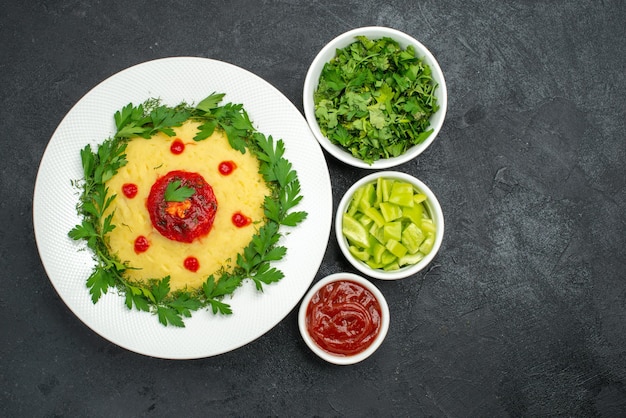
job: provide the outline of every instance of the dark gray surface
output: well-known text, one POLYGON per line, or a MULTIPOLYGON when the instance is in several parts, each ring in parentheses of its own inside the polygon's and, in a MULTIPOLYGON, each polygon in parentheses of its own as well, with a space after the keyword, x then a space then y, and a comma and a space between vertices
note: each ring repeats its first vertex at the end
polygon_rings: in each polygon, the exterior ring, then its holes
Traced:
MULTIPOLYGON (((211 415, 346 416, 626 416, 625 129, 626 7, 622 1, 372 1, 343 2, 315 1, 153 2, 11 1, 0 4, 0 150, 1 160, 0 299, 0 408, 4 416, 203 416, 211 415), (399 282, 376 282, 391 303, 392 323, 386 342, 371 359, 351 367, 335 367, 318 360, 305 346, 298 334, 295 311, 267 334, 243 348, 212 358, 190 361, 169 361, 150 358, 116 347, 87 328, 65 306, 52 287, 39 260, 32 227, 32 193, 39 161, 56 126, 77 100, 103 79, 133 64, 160 57, 189 55, 218 59, 241 66, 270 81, 302 111, 302 86, 307 67, 323 44, 346 30, 365 25, 386 25, 402 30, 425 42, 438 59, 447 78, 449 97, 448 117, 439 138, 425 154, 398 169, 420 177, 439 197, 447 220, 446 239, 430 270, 399 282)), ((350 184, 368 172, 348 168, 327 156, 336 202, 350 184)), ((350 269, 332 238, 316 280, 329 273, 350 269)))

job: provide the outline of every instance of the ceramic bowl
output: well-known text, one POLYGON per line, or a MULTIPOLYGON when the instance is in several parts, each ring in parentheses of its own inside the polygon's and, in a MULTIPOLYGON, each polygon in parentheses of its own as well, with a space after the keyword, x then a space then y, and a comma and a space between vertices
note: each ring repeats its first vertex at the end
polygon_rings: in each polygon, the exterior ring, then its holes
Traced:
POLYGON ((318 356, 325 361, 338 365, 348 365, 360 362, 371 356, 380 346, 384 340, 389 329, 390 317, 388 305, 385 298, 378 288, 367 279, 361 276, 352 273, 344 272, 329 275, 323 278, 312 286, 308 293, 304 297, 300 306, 298 317, 299 329, 303 339, 308 347, 318 356), (327 285, 341 281, 347 281, 352 282, 368 290, 375 298, 380 308, 380 324, 376 336, 368 347, 356 354, 344 355, 337 354, 326 350, 319 345, 310 334, 307 324, 307 312, 309 305, 316 294, 327 285))
POLYGON ((447 106, 447 91, 444 76, 438 63, 434 56, 421 42, 401 31, 386 27, 373 26, 357 28, 341 34, 324 46, 314 59, 306 74, 303 91, 303 105, 305 117, 314 135, 322 147, 333 156, 343 162, 352 166, 368 169, 385 169, 403 164, 415 158, 427 149, 433 142, 442 128, 446 114, 447 106), (355 157, 338 145, 332 143, 322 133, 315 115, 314 93, 317 88, 321 72, 325 64, 335 56, 337 50, 345 47, 356 41, 356 37, 362 35, 374 40, 387 37, 397 41, 402 48, 412 45, 415 49, 417 57, 430 66, 432 76, 437 85, 435 92, 439 108, 430 118, 430 126, 433 130, 430 136, 421 143, 410 148, 402 155, 385 159, 380 159, 369 164, 360 159, 355 157))
POLYGON ((338 206, 335 219, 335 231, 339 246, 342 252, 351 265, 362 273, 370 277, 383 280, 393 280, 402 279, 414 275, 429 265, 436 255, 442 243, 444 235, 444 218, 442 209, 435 195, 430 188, 417 178, 406 173, 395 171, 380 171, 363 177, 351 186, 342 198, 338 206), (415 264, 406 266, 396 270, 388 271, 381 269, 374 269, 350 253, 348 241, 342 232, 343 215, 347 210, 354 193, 360 187, 370 183, 376 183, 379 177, 394 179, 410 182, 415 188, 425 194, 428 199, 423 202, 436 227, 434 244, 430 252, 415 264))

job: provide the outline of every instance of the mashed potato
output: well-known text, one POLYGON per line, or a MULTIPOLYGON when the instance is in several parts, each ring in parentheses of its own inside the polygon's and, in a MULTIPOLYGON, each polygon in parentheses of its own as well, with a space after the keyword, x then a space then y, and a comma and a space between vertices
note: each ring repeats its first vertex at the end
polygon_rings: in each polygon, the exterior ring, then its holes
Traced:
POLYGON ((199 142, 193 140, 199 124, 189 121, 179 128, 175 128, 176 135, 172 137, 159 133, 150 139, 136 138, 129 142, 126 150, 127 164, 106 184, 110 193, 117 195, 108 212, 115 211, 112 222, 116 227, 108 236, 111 253, 135 269, 127 269, 125 273, 131 281, 144 282, 149 279, 160 279, 169 275, 171 290, 199 288, 207 277, 223 269, 229 272, 236 263, 237 254, 241 253, 264 222, 263 202, 270 192, 259 170, 259 161, 249 151, 244 154, 231 148, 225 135, 217 130, 211 137, 199 142), (157 179, 176 169, 200 174, 213 189, 218 205, 213 225, 209 233, 188 243, 171 240, 162 235, 153 227, 146 202, 152 186, 157 179), (251 220, 250 224, 239 228, 233 222, 233 216, 238 212, 251 220), (147 239, 148 247, 144 252, 135 252, 135 240, 142 236, 147 239), (235 169, 228 175, 221 174, 218 168, 222 162, 233 162, 235 169), (123 187, 128 184, 136 185, 137 195, 129 199, 123 192, 123 187), (175 154, 170 148, 175 141, 184 143, 183 153, 175 154), (191 257, 197 259, 197 272, 185 265, 185 260, 191 257))

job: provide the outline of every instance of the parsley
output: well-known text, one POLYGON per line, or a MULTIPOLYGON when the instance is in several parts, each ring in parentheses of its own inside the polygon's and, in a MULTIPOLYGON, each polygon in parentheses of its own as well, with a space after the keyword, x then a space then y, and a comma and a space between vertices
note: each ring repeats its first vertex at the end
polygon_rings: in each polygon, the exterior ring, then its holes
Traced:
POLYGON ((195 188, 185 186, 181 186, 181 180, 174 180, 167 185, 164 196, 166 202, 182 202, 192 196, 195 192, 195 188))
POLYGON ((355 42, 342 49, 338 49, 334 58, 324 66, 320 76, 318 87, 314 94, 315 114, 322 132, 331 142, 341 146, 354 156, 370 164, 377 160, 401 155, 411 147, 424 141, 432 132, 429 117, 439 109, 435 95, 436 83, 432 78, 429 66, 416 57, 414 48, 410 46, 403 50, 396 41, 390 38, 371 40, 363 36, 358 36, 355 42))
MULTIPOLYGON (((155 314, 160 324, 184 327, 184 319, 191 316, 192 312, 205 308, 215 314, 232 315, 232 309, 223 299, 234 292, 247 278, 253 282, 257 290, 262 291, 264 286, 281 280, 285 275, 271 264, 286 256, 287 249, 279 244, 281 226, 296 226, 307 217, 306 211, 291 211, 302 199, 299 180, 290 162, 284 158, 285 147, 282 140, 277 141, 256 131, 242 105, 228 103, 220 106, 224 94, 213 93, 194 107, 181 104, 172 108, 161 105, 157 99, 150 99, 137 106, 129 104, 113 114, 117 131, 114 136, 101 143, 95 152, 88 144, 80 153, 84 179, 76 183, 82 190, 77 209, 83 221, 67 233, 71 239, 84 241, 94 255, 95 266, 86 283, 94 304, 112 288, 124 296, 124 303, 127 308, 155 314), (201 288, 193 291, 171 291, 169 276, 143 283, 130 283, 123 273, 132 267, 110 252, 107 242, 107 234, 117 226, 112 223, 113 213, 104 215, 116 197, 105 185, 126 163, 125 149, 129 140, 139 137, 148 139, 158 131, 173 137, 173 129, 191 119, 201 123, 194 140, 199 141, 209 138, 216 129, 220 129, 226 134, 231 147, 243 153, 251 151, 260 161, 260 172, 271 190, 271 196, 267 196, 264 202, 265 223, 253 237, 250 243, 237 258, 233 272, 221 271, 207 277, 201 288)), ((183 185, 179 179, 168 183, 165 194, 166 201, 184 201, 195 193, 194 189, 183 185)))
POLYGON ((105 236, 116 227, 111 222, 113 214, 103 216, 116 196, 110 195, 105 182, 115 175, 119 169, 126 164, 125 154, 126 144, 115 140, 107 140, 99 146, 97 152, 93 152, 90 145, 85 146, 80 153, 85 178, 82 184, 83 192, 80 197, 78 207, 79 214, 83 217, 81 224, 74 227, 68 234, 74 240, 86 240, 88 248, 92 250, 96 257, 97 265, 87 281, 92 300, 95 304, 103 294, 107 293, 109 287, 114 287, 121 273, 125 268, 115 257, 109 254, 105 236))
POLYGON ((135 107, 131 103, 115 113, 114 118, 117 130, 115 138, 131 138, 137 136, 142 137, 147 139, 158 132, 162 132, 169 136, 174 136, 173 127, 178 127, 190 117, 190 112, 184 108, 170 108, 159 104, 157 100, 152 99, 139 106, 135 107))
POLYGON ((211 136, 216 128, 220 127, 225 133, 232 148, 241 152, 245 153, 247 145, 247 136, 255 130, 252 124, 242 105, 229 103, 221 107, 217 105, 225 95, 214 93, 203 100, 197 105, 196 110, 203 119, 203 123, 199 128, 199 132, 193 139, 197 141, 203 140, 211 136))

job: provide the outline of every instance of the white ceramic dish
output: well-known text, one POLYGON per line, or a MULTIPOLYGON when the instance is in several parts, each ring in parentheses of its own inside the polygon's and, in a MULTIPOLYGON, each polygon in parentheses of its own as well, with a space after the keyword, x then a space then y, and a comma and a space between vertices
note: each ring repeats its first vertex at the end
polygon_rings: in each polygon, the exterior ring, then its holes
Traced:
POLYGON ((338 206, 335 218, 335 231, 339 246, 342 252, 351 265, 364 274, 371 277, 383 280, 396 280, 405 278, 414 275, 430 264, 438 252, 443 241, 445 227, 443 212, 439 203, 435 195, 430 188, 418 179, 408 174, 395 171, 381 171, 365 176, 353 184, 343 196, 338 206), (415 188, 426 194, 428 198, 424 203, 432 218, 436 226, 435 241, 433 248, 423 259, 416 264, 403 267, 397 270, 391 271, 385 271, 381 269, 373 269, 350 253, 347 240, 342 233, 342 216, 346 211, 353 194, 359 187, 372 182, 376 182, 379 177, 396 179, 406 181, 412 183, 415 188))
POLYGON ((388 331, 390 322, 390 315, 387 302, 380 290, 368 280, 362 277, 352 273, 341 272, 329 275, 323 278, 312 287, 303 299, 300 306, 298 317, 299 329, 303 339, 309 348, 318 356, 328 362, 339 365, 348 365, 360 362, 371 356, 380 346, 384 340, 388 331), (363 351, 357 354, 348 356, 342 356, 331 353, 321 348, 312 338, 307 330, 306 316, 307 312, 307 308, 314 295, 327 284, 343 280, 352 281, 364 287, 372 293, 379 303, 381 310, 381 325, 378 334, 372 344, 363 351))
POLYGON ((274 327, 293 309, 309 287, 321 263, 328 241, 332 219, 332 197, 329 173, 322 151, 296 107, 274 87, 254 74, 233 65, 209 59, 188 57, 174 57, 147 62, 127 69, 107 79, 87 93, 69 112, 55 131, 44 153, 36 181, 33 205, 33 217, 36 241, 44 267, 59 296, 82 322, 106 339, 131 351, 155 357, 174 359, 186 359, 208 357, 229 351, 249 343, 274 327), (151 314, 127 310, 123 297, 113 292, 104 295, 96 305, 92 303, 85 283, 94 265, 91 253, 84 245, 69 238, 68 231, 80 222, 76 210, 78 191, 70 182, 83 178, 79 151, 88 143, 94 146, 115 133, 113 113, 130 102, 138 104, 151 97, 160 98, 164 104, 195 103, 214 92, 226 93, 223 103, 241 103, 247 111, 255 128, 267 135, 284 140, 286 149, 285 157, 292 163, 299 176, 303 198, 297 209, 309 212, 307 219, 295 228, 287 229, 280 243, 288 248, 287 255, 276 266, 286 275, 280 282, 266 286, 263 293, 257 292, 251 282, 246 282, 227 300, 234 312, 229 316, 215 316, 210 312, 198 311, 185 321, 186 328, 164 327, 151 314))
POLYGON ((419 41, 403 32, 391 28, 374 26, 353 29, 338 36, 325 45, 314 59, 306 74, 303 91, 303 106, 306 119, 315 136, 324 149, 336 158, 345 163, 356 167, 368 169, 385 169, 399 165, 411 160, 419 155, 429 147, 438 135, 443 125, 447 109, 447 90, 444 75, 437 61, 431 52, 419 41), (332 143, 321 133, 315 114, 315 109, 313 95, 318 85, 321 72, 325 64, 335 56, 337 50, 345 47, 356 41, 355 37, 363 35, 373 40, 388 37, 396 40, 404 49, 409 45, 414 45, 417 56, 430 66, 433 78, 438 84, 435 94, 440 108, 431 118, 432 134, 422 143, 414 146, 401 156, 374 161, 371 165, 353 156, 338 145, 332 143))

